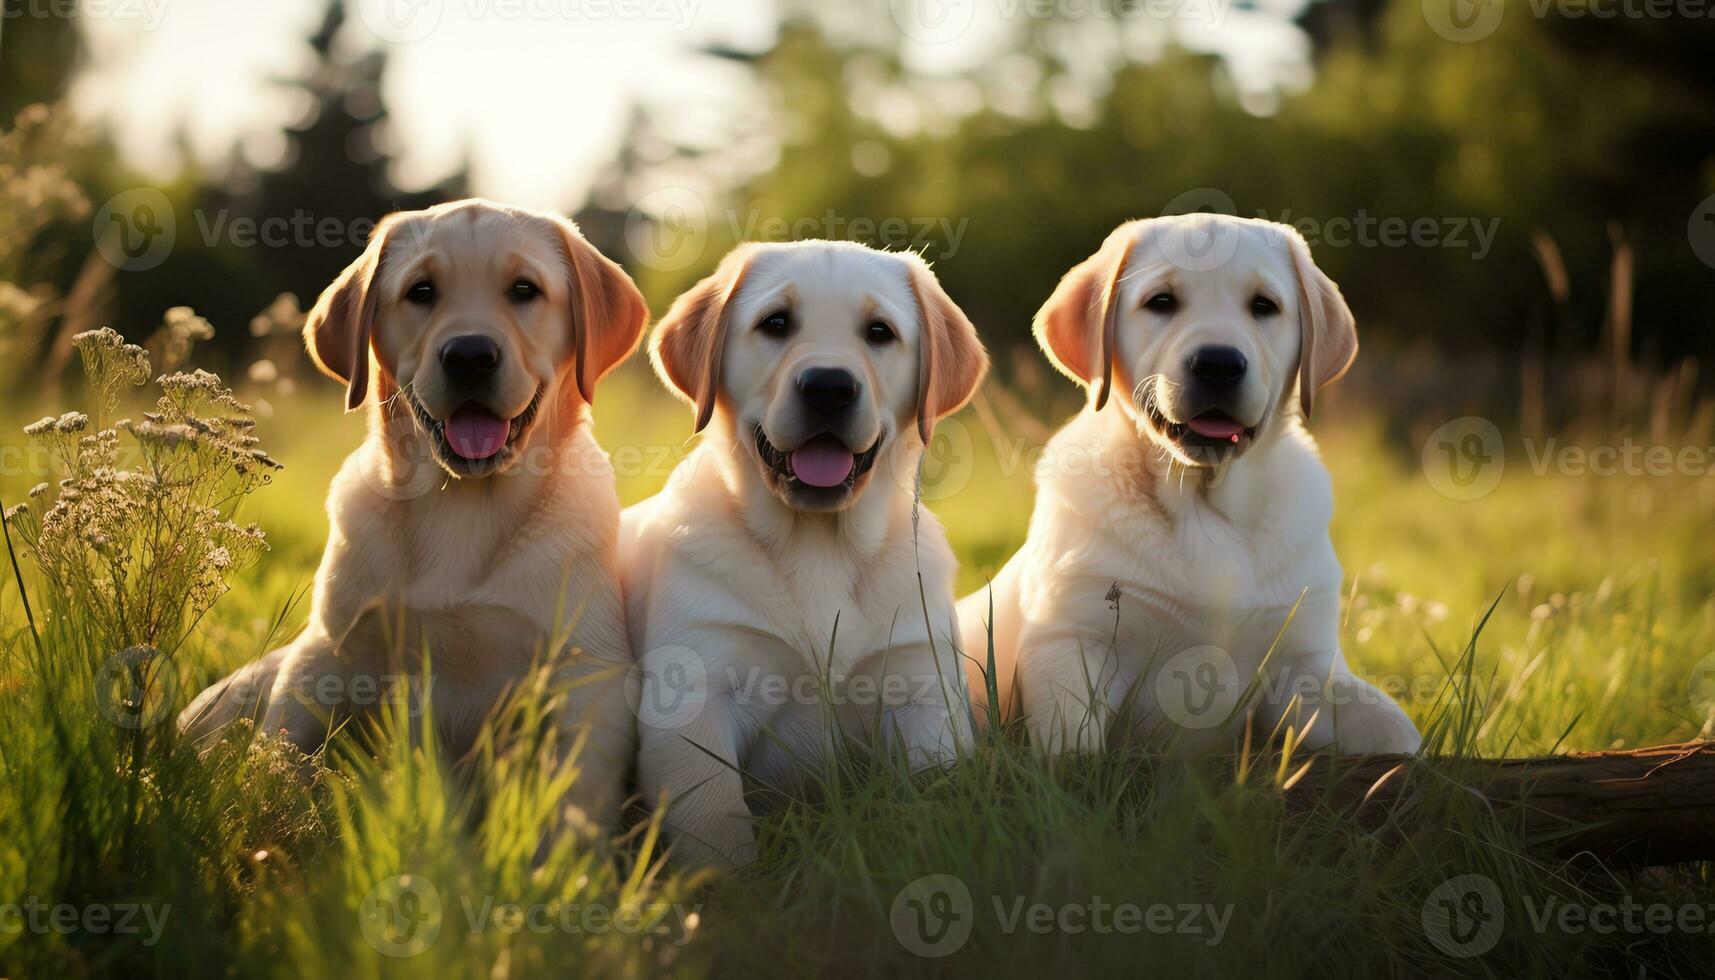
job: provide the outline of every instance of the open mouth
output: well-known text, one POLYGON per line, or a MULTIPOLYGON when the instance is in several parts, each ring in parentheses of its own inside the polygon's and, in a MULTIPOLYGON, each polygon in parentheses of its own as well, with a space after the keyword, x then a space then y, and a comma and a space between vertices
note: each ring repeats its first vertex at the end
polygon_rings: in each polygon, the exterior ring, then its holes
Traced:
POLYGON ((435 419, 415 396, 407 396, 417 422, 430 436, 438 459, 456 473, 464 475, 478 475, 498 468, 514 455, 516 445, 535 421, 543 396, 543 389, 540 385, 522 413, 510 419, 502 418, 473 400, 456 408, 446 419, 435 419))
POLYGON ((833 490, 850 491, 873 466, 883 441, 881 436, 866 450, 856 454, 832 435, 817 435, 791 451, 779 450, 768 440, 760 424, 753 429, 756 447, 763 464, 780 477, 789 489, 833 490))
POLYGON ((1219 410, 1204 411, 1183 422, 1170 422, 1151 400, 1147 405, 1150 422, 1170 440, 1183 446, 1212 449, 1232 449, 1255 437, 1256 426, 1246 426, 1219 410))

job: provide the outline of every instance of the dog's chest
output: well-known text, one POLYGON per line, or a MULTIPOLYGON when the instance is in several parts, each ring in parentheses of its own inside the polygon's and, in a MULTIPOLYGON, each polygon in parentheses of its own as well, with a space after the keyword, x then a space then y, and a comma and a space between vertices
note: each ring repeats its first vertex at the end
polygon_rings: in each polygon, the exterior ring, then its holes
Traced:
POLYGON ((1078 621, 1129 652, 1166 655, 1204 643, 1234 650, 1265 650, 1290 619, 1296 630, 1313 617, 1294 608, 1303 600, 1320 612, 1340 586, 1340 570, 1325 530, 1290 518, 1289 510, 1257 506, 1239 522, 1205 499, 1142 502, 1116 497, 1100 508, 1049 504, 1041 541, 1055 543, 1026 574, 1037 594, 1024 596, 1034 621, 1078 621))
POLYGON ((761 590, 750 594, 766 597, 757 626, 771 635, 804 666, 850 674, 867 658, 920 635, 921 613, 913 615, 898 577, 868 566, 812 554, 787 562, 756 566, 762 574, 761 590))
POLYGON ((494 605, 513 609, 531 618, 546 621, 564 587, 572 550, 566 529, 546 527, 537 506, 480 507, 448 494, 411 502, 391 533, 396 589, 404 595, 406 607, 422 611, 438 611, 469 605, 494 605))

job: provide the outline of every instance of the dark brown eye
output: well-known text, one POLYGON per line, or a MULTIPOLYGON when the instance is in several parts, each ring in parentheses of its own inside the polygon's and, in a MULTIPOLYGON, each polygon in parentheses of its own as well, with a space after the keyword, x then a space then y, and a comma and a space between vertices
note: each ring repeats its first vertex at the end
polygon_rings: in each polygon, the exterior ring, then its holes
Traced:
POLYGON ((766 336, 773 338, 783 338, 791 331, 791 320, 789 314, 784 311, 775 311, 764 317, 758 324, 756 329, 766 336))
POLYGON ((1176 297, 1170 292, 1161 292, 1150 297, 1144 304, 1145 308, 1154 312, 1162 314, 1171 314, 1177 310, 1178 304, 1176 297))
POLYGON ((1280 312, 1279 306, 1272 300, 1261 295, 1254 297, 1251 303, 1251 311, 1254 316, 1260 318, 1274 316, 1280 312))
POLYGON ((435 287, 430 280, 423 280, 415 283, 407 291, 405 295, 406 301, 415 305, 425 306, 433 303, 436 297, 435 287))
POLYGON ((540 288, 534 283, 526 279, 520 278, 511 285, 509 293, 512 300, 516 302, 526 302, 538 298, 541 294, 540 288))
POLYGON ((882 345, 890 343, 896 339, 896 334, 889 325, 881 321, 873 321, 865 327, 865 338, 872 345, 882 345))

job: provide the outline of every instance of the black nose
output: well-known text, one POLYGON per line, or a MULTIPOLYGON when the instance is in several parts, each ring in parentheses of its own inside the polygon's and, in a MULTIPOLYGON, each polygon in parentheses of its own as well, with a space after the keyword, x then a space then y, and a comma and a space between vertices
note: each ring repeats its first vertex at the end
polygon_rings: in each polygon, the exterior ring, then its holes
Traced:
POLYGON ((848 408, 856 402, 861 390, 860 384, 853 374, 845 369, 831 368, 812 368, 803 372, 796 381, 802 399, 809 408, 825 415, 835 414, 848 408))
POLYGON ((1242 352, 1232 346, 1203 346, 1192 353, 1187 365, 1191 375, 1196 381, 1213 386, 1228 386, 1236 383, 1243 378, 1248 366, 1247 360, 1242 352))
POLYGON ((501 362, 501 349, 491 338, 478 335, 461 335, 451 339, 441 348, 439 356, 442 367, 449 380, 456 383, 473 383, 485 380, 496 372, 501 362))

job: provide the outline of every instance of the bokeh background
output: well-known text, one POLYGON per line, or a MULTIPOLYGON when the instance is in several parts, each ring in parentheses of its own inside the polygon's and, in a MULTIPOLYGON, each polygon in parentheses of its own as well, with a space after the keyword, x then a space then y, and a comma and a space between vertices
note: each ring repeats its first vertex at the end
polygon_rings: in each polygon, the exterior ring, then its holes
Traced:
POLYGON ((216 350, 234 365, 267 355, 284 378, 303 365, 246 327, 265 308, 278 320, 305 304, 358 251, 368 223, 389 210, 469 194, 574 213, 593 242, 631 268, 658 312, 740 238, 841 237, 923 252, 996 350, 1003 379, 1031 382, 1042 366, 1028 345, 1028 321, 1060 275, 1123 219, 1208 207, 1300 223, 1358 311, 1369 369, 1403 419, 1458 401, 1552 425, 1556 411, 1641 408, 1613 361, 1676 376, 1715 351, 1715 89, 1708 72, 1715 22, 1696 0, 915 0, 290 0, 241 6, 215 0, 5 0, 0 33, 0 120, 45 101, 76 131, 76 151, 51 157, 84 191, 88 203, 47 226, 5 229, 28 246, 3 277, 48 304, 0 309, 10 366, 51 387, 65 370, 72 329, 106 322, 132 337, 152 330, 166 307, 190 305, 217 326, 216 350))

